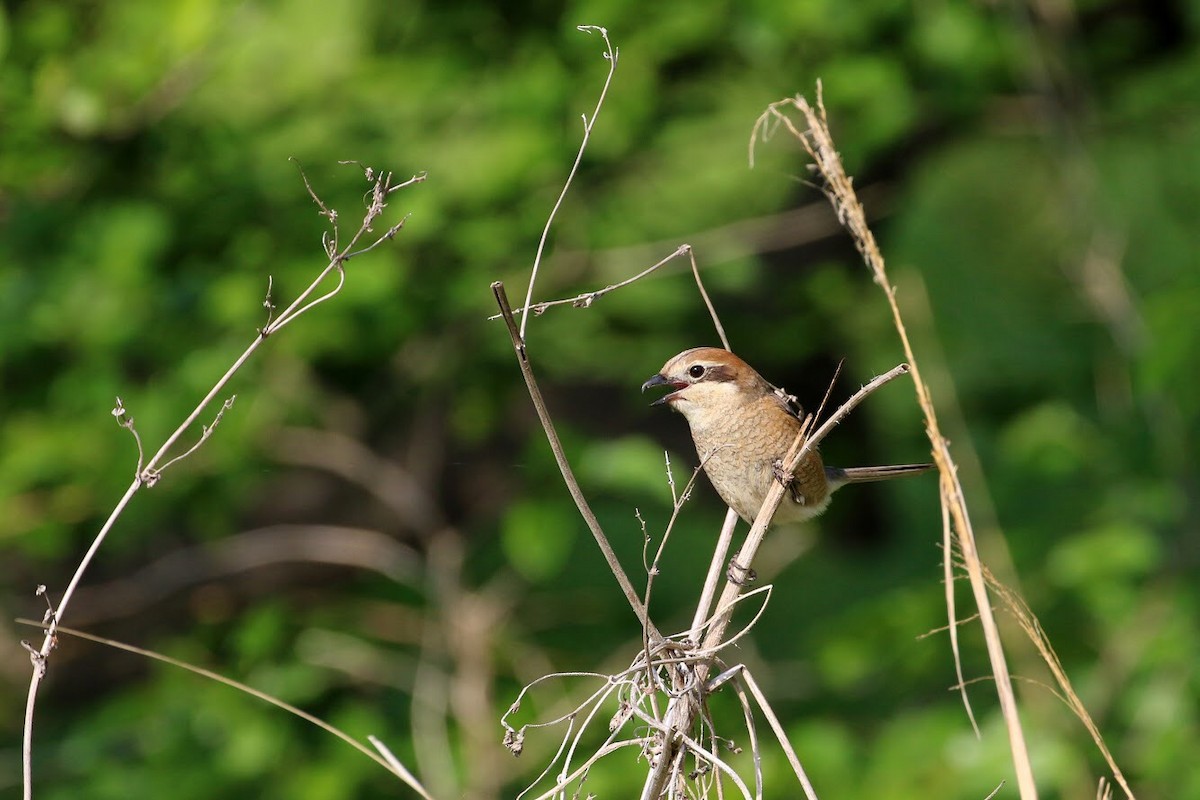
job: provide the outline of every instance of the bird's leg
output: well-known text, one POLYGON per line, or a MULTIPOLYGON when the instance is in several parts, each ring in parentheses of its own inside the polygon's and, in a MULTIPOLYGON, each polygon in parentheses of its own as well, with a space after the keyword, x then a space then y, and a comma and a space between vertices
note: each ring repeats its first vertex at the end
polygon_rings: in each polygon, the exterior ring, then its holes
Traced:
POLYGON ((726 574, 729 581, 735 585, 739 586, 743 586, 758 579, 755 571, 748 566, 744 566, 738 562, 738 557, 741 553, 736 553, 730 560, 726 574))
POLYGON ((801 505, 806 505, 806 500, 798 485, 795 482, 795 473, 786 473, 782 460, 776 459, 772 464, 772 473, 775 479, 786 488, 794 501, 801 505))
POLYGON ((784 465, 782 459, 775 459, 772 464, 772 473, 775 479, 785 487, 789 487, 795 477, 793 473, 789 473, 784 470, 784 465))

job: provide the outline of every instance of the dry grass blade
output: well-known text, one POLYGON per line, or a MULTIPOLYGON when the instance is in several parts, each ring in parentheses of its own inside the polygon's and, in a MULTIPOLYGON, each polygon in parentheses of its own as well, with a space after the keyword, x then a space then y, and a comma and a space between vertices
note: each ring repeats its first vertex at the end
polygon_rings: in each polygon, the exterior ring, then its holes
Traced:
POLYGON ((984 578, 1030 639, 1049 668, 1062 692, 1059 696, 1082 723, 1106 761, 1115 779, 1129 800, 1134 800, 1134 794, 1107 746, 1097 726, 1073 687, 1056 653, 1037 618, 1024 600, 1015 592, 993 575, 985 566, 983 570, 984 578))
MULTIPOLYGON (((924 415, 933 455, 941 476, 940 487, 941 501, 958 539, 983 629, 1001 708, 1006 724, 1013 763, 1022 800, 1035 800, 1037 790, 1003 648, 991 606, 970 518, 947 440, 941 434, 929 389, 923 380, 897 304, 895 288, 888 280, 882 255, 866 220, 866 216, 837 153, 827 121, 818 82, 815 108, 801 95, 771 105, 758 120, 751 138, 751 151, 756 139, 779 127, 784 128, 798 140, 812 159, 822 181, 821 188, 832 206, 839 221, 848 231, 878 285, 884 290, 906 358, 911 366, 917 398, 924 415), (791 109, 797 111, 804 122, 802 131, 786 112, 791 109)), ((953 607, 948 607, 951 631, 956 627, 953 607)))

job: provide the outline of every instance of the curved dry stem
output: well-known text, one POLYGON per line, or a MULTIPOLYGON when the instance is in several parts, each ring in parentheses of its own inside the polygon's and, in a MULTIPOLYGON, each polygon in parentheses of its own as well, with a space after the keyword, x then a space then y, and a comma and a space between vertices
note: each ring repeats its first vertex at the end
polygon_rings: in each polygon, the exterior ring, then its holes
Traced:
MULTIPOLYGON (((331 263, 330 268, 336 269, 338 276, 338 283, 334 288, 297 309, 295 303, 273 321, 262 329, 262 335, 265 337, 277 332, 308 311, 320 304, 336 296, 342 289, 345 283, 344 259, 331 263)), ((327 269, 325 275, 329 274, 327 269)))
MULTIPOLYGON (((635 711, 636 715, 657 732, 677 745, 682 744, 685 748, 698 756, 704 761, 713 765, 733 781, 744 798, 751 800, 751 793, 740 776, 730 765, 716 754, 680 730, 674 729, 662 722, 635 711)), ((675 775, 678 767, 677 755, 682 755, 682 751, 672 751, 666 770, 668 774, 675 775)), ((664 748, 663 753, 658 756, 660 764, 668 760, 668 750, 664 748)))
POLYGON ((702 282, 696 260, 694 250, 689 246, 685 245, 689 258, 692 273, 698 289, 714 324, 716 330, 725 350, 731 351, 730 343, 714 306, 702 282))
MULTIPOLYGON (((168 459, 168 455, 270 334, 326 298, 305 304, 333 268, 342 271, 342 265, 356 242, 385 209, 391 177, 389 173, 375 177, 371 202, 361 227, 341 254, 334 258, 280 316, 259 331, 252 341, 149 460, 143 463, 142 439, 135 433, 139 449, 139 465, 135 477, 92 541, 73 574, 58 604, 48 616, 48 623, 42 645, 36 650, 29 646, 33 669, 28 690, 22 742, 23 770, 23 795, 26 800, 32 799, 32 732, 37 693, 45 673, 46 662, 56 643, 56 632, 84 575, 107 536, 134 496, 141 488, 154 486, 164 470, 194 453, 209 437, 234 398, 227 400, 210 426, 205 427, 198 442, 181 455, 168 459)), ((316 196, 306 176, 301 172, 306 188, 321 209, 321 214, 336 223, 336 212, 329 208, 316 196)), ((132 430, 132 419, 126 419, 120 399, 113 413, 119 424, 132 430)), ((416 176, 406 184, 418 182, 416 176)), ((269 309, 274 310, 268 296, 269 309)))
POLYGON ((817 800, 817 795, 780 721, 748 669, 743 666, 739 665, 739 681, 744 683, 754 697, 761 711, 767 719, 797 778, 804 790, 806 798, 810 800, 817 800))
MULTIPOLYGON (((714 305, 701 279, 694 250, 689 244, 682 244, 672 253, 635 275, 597 290, 588 291, 572 297, 533 303, 527 297, 525 305, 512 311, 514 315, 529 315, 538 316, 553 307, 568 305, 575 308, 589 308, 598 300, 612 292, 630 285, 648 276, 683 255, 688 255, 691 270, 699 292, 712 320, 717 334, 726 350, 731 350, 729 341, 714 305)), ((489 320, 502 319, 501 313, 488 317, 489 320)), ((525 321, 523 318, 521 330, 523 337, 525 321)))
POLYGON ((234 394, 225 400, 210 425, 202 426, 202 433, 198 440, 187 450, 171 459, 155 470, 146 469, 141 472, 147 486, 151 486, 161 478, 161 474, 169 467, 189 457, 205 443, 223 419, 225 413, 232 407, 238 395, 234 394))
MULTIPOLYGON (((598 713, 603 702, 603 697, 597 699, 582 721, 564 756, 563 769, 559 776, 560 781, 565 778, 573 757, 581 742, 582 737, 588 729, 598 713)), ((612 743, 616 738, 621 728, 610 725, 610 733, 604 743, 599 749, 603 750, 605 746, 612 743)), ((585 763, 595 763, 591 756, 585 763)))
POLYGON ((773 591, 773 585, 768 584, 748 592, 741 593, 726 605, 721 605, 709 621, 705 623, 704 627, 716 625, 718 620, 731 617, 736 607, 756 595, 765 594, 761 604, 748 623, 731 636, 710 647, 702 647, 696 651, 702 657, 713 657, 720 651, 734 644, 746 635, 757 623, 766 609, 773 591))
POLYGON ((617 684, 616 677, 600 673, 584 672, 560 672, 541 676, 528 684, 522 689, 518 697, 501 718, 501 724, 509 731, 515 730, 507 722, 508 718, 520 710, 522 698, 537 685, 550 680, 574 677, 592 677, 606 680, 606 685, 596 691, 571 711, 554 719, 538 723, 529 723, 522 725, 520 729, 538 728, 556 725, 574 716, 594 698, 609 692, 617 684))

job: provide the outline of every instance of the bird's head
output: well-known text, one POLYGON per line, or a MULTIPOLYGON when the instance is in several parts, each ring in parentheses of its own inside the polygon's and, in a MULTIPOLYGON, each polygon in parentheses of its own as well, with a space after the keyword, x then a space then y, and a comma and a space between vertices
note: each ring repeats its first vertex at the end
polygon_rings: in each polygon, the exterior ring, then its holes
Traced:
POLYGON ((668 360, 661 370, 642 385, 642 390, 658 386, 670 386, 672 391, 655 401, 652 405, 665 404, 685 415, 689 422, 701 421, 710 415, 727 413, 772 391, 771 385, 743 360, 727 350, 711 347, 699 347, 687 350, 668 360))

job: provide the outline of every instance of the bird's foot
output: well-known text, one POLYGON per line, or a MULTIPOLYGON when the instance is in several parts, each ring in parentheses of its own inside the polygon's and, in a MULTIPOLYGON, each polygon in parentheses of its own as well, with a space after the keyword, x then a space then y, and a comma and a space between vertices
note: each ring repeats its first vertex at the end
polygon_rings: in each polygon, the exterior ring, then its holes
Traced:
POLYGON ((748 566, 744 566, 738 562, 738 554, 735 554, 730 560, 727 570, 727 579, 736 586, 743 586, 756 580, 757 576, 756 572, 748 566))
POLYGON ((795 477, 793 473, 787 473, 784 469, 783 460, 777 459, 772 464, 772 473, 775 479, 786 487, 792 483, 795 477))

